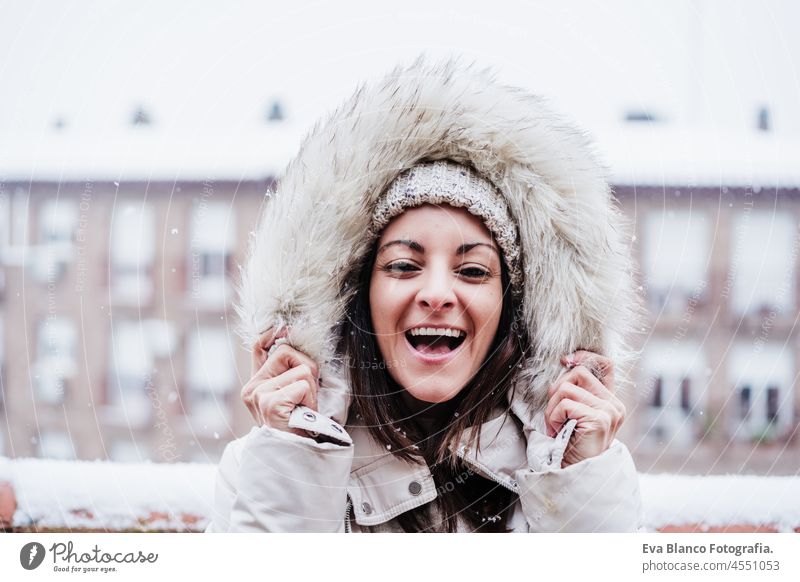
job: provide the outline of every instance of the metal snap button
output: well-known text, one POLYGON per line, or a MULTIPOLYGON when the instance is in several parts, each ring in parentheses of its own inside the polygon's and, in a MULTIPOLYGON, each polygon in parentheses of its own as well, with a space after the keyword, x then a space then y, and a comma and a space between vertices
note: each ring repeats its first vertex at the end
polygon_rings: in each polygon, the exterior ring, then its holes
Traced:
POLYGON ((304 419, 308 421, 312 422, 316 421, 316 415, 315 415, 311 412, 306 411, 303 414, 304 419))
POLYGON ((363 511, 366 515, 370 515, 372 513, 372 509, 371 505, 367 502, 363 502, 361 506, 361 507, 363 511))
POLYGON ((413 495, 416 496, 420 494, 422 490, 422 485, 417 481, 413 481, 409 484, 408 488, 409 492, 413 495))

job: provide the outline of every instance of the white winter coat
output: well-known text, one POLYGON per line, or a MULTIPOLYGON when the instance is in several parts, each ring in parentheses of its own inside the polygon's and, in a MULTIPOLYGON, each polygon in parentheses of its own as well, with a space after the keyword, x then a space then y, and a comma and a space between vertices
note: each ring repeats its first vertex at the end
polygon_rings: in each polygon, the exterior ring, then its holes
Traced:
POLYGON ((242 275, 237 307, 241 336, 248 347, 268 328, 290 325, 289 343, 321 363, 320 412, 297 408, 289 425, 324 434, 332 443, 262 427, 228 445, 219 466, 214 515, 207 531, 358 531, 365 527, 391 532, 397 515, 432 501, 438 494, 428 467, 403 462, 377 443, 348 416, 349 395, 347 373, 336 350, 338 328, 354 290, 343 279, 368 251, 371 210, 386 187, 401 171, 423 160, 446 159, 468 164, 497 185, 518 225, 525 277, 522 316, 535 351, 516 374, 514 396, 505 410, 481 427, 481 451, 460 447, 457 453, 470 469, 514 492, 515 505, 507 526, 516 531, 633 531, 639 527, 641 507, 637 476, 628 449, 616 440, 606 452, 563 469, 560 462, 575 424, 571 420, 554 439, 545 435, 543 413, 548 386, 564 371, 559 358, 582 348, 609 356, 622 369, 631 357, 623 341, 635 319, 628 247, 612 195, 584 134, 548 110, 540 98, 497 84, 491 75, 453 62, 430 66, 420 61, 405 69, 398 69, 374 86, 363 88, 314 129, 266 202, 242 275))

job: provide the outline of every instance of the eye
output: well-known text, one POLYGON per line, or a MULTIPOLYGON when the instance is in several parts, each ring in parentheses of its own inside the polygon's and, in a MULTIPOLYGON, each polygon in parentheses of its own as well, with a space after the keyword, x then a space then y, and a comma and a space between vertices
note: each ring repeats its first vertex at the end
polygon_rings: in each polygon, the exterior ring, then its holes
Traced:
POLYGON ((477 279, 481 279, 485 278, 489 276, 489 272, 479 268, 475 267, 466 267, 468 268, 461 269, 460 272, 463 275, 469 278, 477 279))
POLYGON ((407 273, 417 271, 420 269, 411 263, 402 261, 398 261, 385 266, 381 269, 390 273, 407 273))

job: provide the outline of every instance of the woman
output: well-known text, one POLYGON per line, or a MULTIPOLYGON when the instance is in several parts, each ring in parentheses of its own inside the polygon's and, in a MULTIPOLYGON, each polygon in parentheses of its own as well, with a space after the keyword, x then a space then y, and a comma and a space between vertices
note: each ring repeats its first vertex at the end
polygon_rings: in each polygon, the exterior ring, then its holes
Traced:
POLYGON ((628 361, 622 339, 634 318, 627 254, 607 184, 582 135, 533 98, 453 62, 431 67, 419 62, 368 90, 362 89, 309 136, 266 206, 243 274, 239 307, 243 336, 254 351, 254 373, 241 395, 259 426, 227 447, 219 467, 215 511, 208 531, 629 531, 638 528, 640 507, 637 477, 627 449, 614 439, 625 411, 615 394, 614 364, 628 361))

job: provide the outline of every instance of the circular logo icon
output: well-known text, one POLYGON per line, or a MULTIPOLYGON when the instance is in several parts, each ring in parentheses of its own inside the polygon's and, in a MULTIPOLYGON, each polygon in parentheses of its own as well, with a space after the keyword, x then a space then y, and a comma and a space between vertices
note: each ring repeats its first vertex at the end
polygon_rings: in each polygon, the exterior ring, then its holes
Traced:
POLYGON ((38 567, 43 561, 45 557, 45 549, 43 545, 37 542, 30 542, 23 546, 20 552, 20 562, 23 568, 27 570, 32 570, 38 567))

